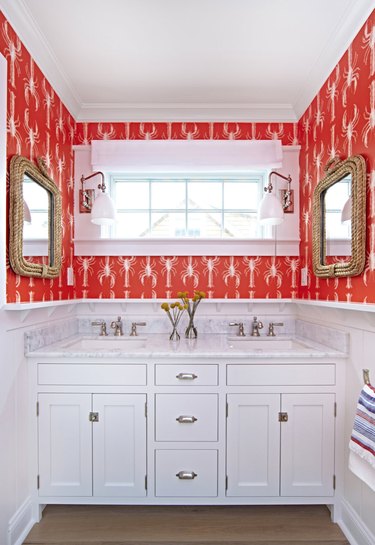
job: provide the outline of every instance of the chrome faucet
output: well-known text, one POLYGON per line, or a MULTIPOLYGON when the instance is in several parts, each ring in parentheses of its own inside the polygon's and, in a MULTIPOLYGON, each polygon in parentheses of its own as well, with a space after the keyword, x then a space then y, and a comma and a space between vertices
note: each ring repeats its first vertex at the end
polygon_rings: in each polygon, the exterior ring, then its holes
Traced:
POLYGON ((238 331, 237 336, 241 336, 242 337, 246 336, 244 330, 244 324, 242 322, 236 323, 238 322, 231 322, 230 321, 229 326, 237 326, 239 327, 238 331))
POLYGON ((254 316, 251 326, 251 336, 259 337, 260 335, 259 330, 263 328, 263 323, 255 317, 254 316))
POLYGON ((91 322, 91 325, 94 326, 101 326, 100 333, 99 335, 102 336, 108 336, 108 334, 106 328, 106 322, 103 320, 99 320, 101 321, 95 321, 91 322))
POLYGON ((111 324, 111 328, 115 330, 114 332, 114 336, 123 336, 122 322, 120 316, 118 316, 117 321, 112 321, 111 324))
POLYGON ((137 330, 137 326, 145 326, 147 325, 146 322, 132 322, 131 327, 130 337, 131 336, 138 336, 137 330))
POLYGON ((275 334, 274 330, 274 327, 277 326, 283 326, 284 324, 285 323, 280 323, 270 322, 268 327, 268 331, 267 336, 273 337, 277 335, 275 334))

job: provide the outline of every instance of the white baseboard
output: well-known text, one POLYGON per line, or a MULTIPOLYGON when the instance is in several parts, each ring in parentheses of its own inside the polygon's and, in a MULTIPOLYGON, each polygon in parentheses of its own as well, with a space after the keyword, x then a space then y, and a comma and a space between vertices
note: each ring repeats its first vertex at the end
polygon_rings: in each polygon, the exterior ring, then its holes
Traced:
POLYGON ((342 499, 342 517, 338 524, 345 536, 347 538, 351 545, 375 545, 375 535, 370 531, 356 512, 350 505, 349 503, 342 499))
POLYGON ((21 545, 30 531, 36 521, 33 520, 31 499, 32 498, 28 497, 12 517, 9 522, 8 527, 8 541, 7 545, 21 545))

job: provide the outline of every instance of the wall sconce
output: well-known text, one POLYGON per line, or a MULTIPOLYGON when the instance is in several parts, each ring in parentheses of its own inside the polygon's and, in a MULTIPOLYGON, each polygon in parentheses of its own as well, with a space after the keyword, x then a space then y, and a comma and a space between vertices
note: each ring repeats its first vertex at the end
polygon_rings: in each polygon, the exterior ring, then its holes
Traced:
POLYGON ((259 205, 258 214, 258 221, 263 224, 270 225, 278 225, 282 223, 284 219, 284 213, 294 213, 294 192, 290 187, 292 180, 290 175, 285 176, 275 171, 271 171, 268 178, 268 185, 264 188, 265 194, 259 205), (288 182, 286 191, 285 189, 280 191, 281 197, 281 201, 272 193, 273 187, 271 177, 273 174, 280 177, 288 182))
POLYGON ((24 223, 28 224, 30 225, 32 221, 31 218, 31 214, 30 209, 25 199, 23 199, 23 213, 24 223))
POLYGON ((115 208, 112 200, 109 195, 105 192, 106 188, 103 172, 98 171, 86 177, 82 175, 80 180, 83 188, 79 192, 79 205, 80 213, 87 213, 91 212, 91 222, 100 225, 107 225, 112 224, 115 220, 115 208), (84 189, 84 182, 98 175, 102 176, 102 180, 98 187, 102 192, 95 198, 95 189, 84 189))
POLYGON ((351 217, 352 199, 350 195, 349 197, 345 203, 341 214, 341 223, 344 224, 351 221, 351 217))

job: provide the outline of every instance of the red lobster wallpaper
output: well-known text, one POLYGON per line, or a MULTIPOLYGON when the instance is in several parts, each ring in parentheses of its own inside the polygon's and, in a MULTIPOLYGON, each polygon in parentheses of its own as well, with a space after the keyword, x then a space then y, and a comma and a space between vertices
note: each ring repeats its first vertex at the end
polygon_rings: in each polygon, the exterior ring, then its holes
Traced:
POLYGON ((62 193, 64 213, 64 256, 62 276, 54 281, 18 277, 8 267, 7 288, 8 302, 53 300, 73 298, 159 298, 175 297, 177 291, 197 288, 206 291, 210 298, 282 298, 297 297, 348 301, 375 302, 375 247, 375 148, 375 17, 373 12, 298 124, 284 123, 75 123, 4 17, 0 14, 0 52, 8 59, 8 160, 15 152, 33 158, 43 156, 62 193), (89 144, 92 139, 281 139, 284 145, 302 144, 300 160, 301 173, 300 186, 301 195, 300 228, 302 240, 300 258, 243 256, 239 257, 178 257, 174 256, 146 257, 125 256, 117 257, 74 257, 72 245, 73 227, 73 159, 72 144, 89 144), (313 188, 323 175, 324 164, 335 155, 345 156, 361 153, 366 158, 368 170, 368 233, 366 269, 362 276, 346 279, 316 279, 311 270, 311 217, 313 188), (299 287, 299 268, 306 265, 309 271, 307 288, 299 287), (75 287, 66 287, 66 267, 72 265, 75 273, 75 287))
POLYGON ((299 140, 302 147, 300 155, 300 228, 301 240, 300 251, 301 267, 307 265, 309 271, 308 278, 308 287, 299 287, 299 296, 303 298, 371 303, 375 303, 375 10, 351 44, 299 122, 299 140), (324 175, 324 167, 329 160, 336 156, 343 158, 358 154, 363 155, 366 160, 368 180, 367 187, 367 245, 366 266, 364 274, 352 278, 320 279, 312 274, 312 197, 315 186, 324 175))
POLYGON ((45 160, 51 176, 55 181, 61 191, 63 212, 63 263, 61 277, 53 280, 28 278, 16 275, 9 266, 9 261, 7 257, 7 302, 37 301, 67 299, 73 297, 73 289, 66 285, 66 268, 73 264, 73 156, 72 145, 75 127, 75 122, 10 25, 0 11, 0 53, 8 60, 7 146, 7 161, 16 153, 33 160, 41 155, 45 160))

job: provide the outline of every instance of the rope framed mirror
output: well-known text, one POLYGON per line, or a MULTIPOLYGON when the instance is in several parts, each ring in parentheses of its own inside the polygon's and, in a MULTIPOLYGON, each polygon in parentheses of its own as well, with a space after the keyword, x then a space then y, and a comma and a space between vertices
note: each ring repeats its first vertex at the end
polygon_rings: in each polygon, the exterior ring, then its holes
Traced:
POLYGON ((10 230, 9 247, 9 256, 10 264, 15 273, 22 276, 46 278, 50 279, 58 277, 61 269, 62 255, 62 208, 60 191, 48 174, 45 163, 41 158, 37 159, 38 166, 25 157, 14 155, 10 163, 10 198, 9 221, 10 230), (47 257, 39 262, 27 259, 27 250, 25 246, 25 225, 34 223, 36 227, 35 232, 37 236, 45 236, 46 250, 47 257), (32 208, 25 198, 26 192, 34 202, 32 208))

